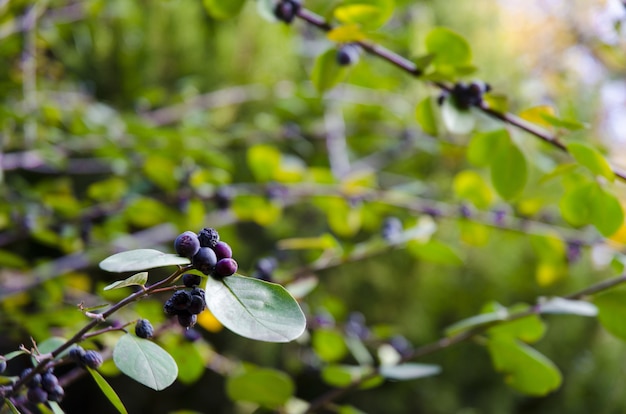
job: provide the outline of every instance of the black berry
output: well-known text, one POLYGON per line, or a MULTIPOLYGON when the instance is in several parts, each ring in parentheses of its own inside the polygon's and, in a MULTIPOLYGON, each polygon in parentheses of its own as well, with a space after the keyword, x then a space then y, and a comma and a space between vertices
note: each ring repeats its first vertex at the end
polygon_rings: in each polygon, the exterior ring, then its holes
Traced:
POLYGON ((200 243, 200 247, 206 247, 213 248, 219 240, 219 233, 213 228, 204 228, 199 232, 198 236, 200 243))
POLYGON ((276 18, 286 23, 291 23, 301 8, 301 4, 299 0, 282 0, 275 6, 274 13, 276 18))
POLYGON ((55 390, 58 385, 59 387, 58 379, 53 373, 49 372, 43 375, 41 381, 41 385, 45 391, 49 393, 53 393, 55 390))
MULTIPOLYGON (((31 387, 31 388, 36 387, 40 387, 42 378, 41 374, 37 373, 27 382, 26 386, 31 387)), ((22 373, 20 377, 23 379, 30 375, 33 370, 32 368, 26 368, 22 373)))
POLYGON ((216 278, 220 279, 232 275, 236 272, 238 268, 238 264, 234 259, 230 258, 226 258, 218 261, 215 267, 215 270, 212 275, 216 278))
POLYGON ((214 201, 216 205, 219 210, 224 210, 228 209, 231 205, 233 196, 232 192, 229 187, 219 187, 216 191, 213 197, 214 201))
POLYGON ((139 319, 135 325, 135 333, 138 337, 146 339, 152 338, 154 334, 154 330, 149 320, 145 319, 139 319))
POLYGON ((230 246, 226 243, 222 241, 219 241, 214 247, 213 249, 216 255, 218 260, 225 258, 232 258, 232 250, 230 246))
POLYGON ((7 367, 7 363, 5 359, 0 359, 0 374, 1 374, 5 371, 7 367))
POLYGON ((359 45, 352 43, 341 45, 337 51, 336 58, 338 64, 344 66, 352 65, 357 63, 359 59, 361 51, 361 47, 359 45))
POLYGON ((212 272, 215 267, 217 263, 217 257, 215 253, 211 248, 207 247, 201 247, 192 259, 192 263, 195 268, 206 275, 208 275, 212 272))
POLYGON ((187 311, 193 315, 196 315, 202 312, 205 308, 205 302, 203 298, 199 296, 192 296, 191 304, 190 305, 187 311))
POLYGON ((191 314, 190 312, 186 311, 182 311, 177 315, 179 324, 183 327, 188 328, 193 327, 197 321, 197 315, 191 314))
POLYGON ((197 235, 190 231, 186 231, 181 234, 175 239, 174 246, 177 254, 184 257, 191 258, 197 253, 200 248, 200 241, 197 235))
POLYGON ((184 274, 182 278, 183 283, 186 287, 190 287, 190 288, 198 286, 202 281, 202 277, 198 275, 190 274, 184 274))
POLYGON ((176 310, 182 310, 187 309, 190 303, 191 299, 190 293, 184 290, 176 291, 168 301, 172 306, 176 310))
POLYGON ((84 355, 85 354, 85 350, 81 347, 77 345, 70 349, 69 354, 68 354, 70 359, 77 363, 81 363, 84 355))
POLYGON ((96 369, 102 365, 103 361, 101 354, 96 351, 90 350, 85 352, 81 359, 82 364, 87 367, 94 369, 96 369))
POLYGON ((48 398, 48 394, 42 388, 36 387, 32 387, 34 388, 29 388, 27 392, 27 399, 31 402, 37 404, 46 402, 48 398))
POLYGON ((58 385, 56 386, 55 386, 53 391, 49 392, 48 393, 48 400, 51 401, 57 402, 61 402, 64 396, 64 392, 63 388, 59 385, 58 385))

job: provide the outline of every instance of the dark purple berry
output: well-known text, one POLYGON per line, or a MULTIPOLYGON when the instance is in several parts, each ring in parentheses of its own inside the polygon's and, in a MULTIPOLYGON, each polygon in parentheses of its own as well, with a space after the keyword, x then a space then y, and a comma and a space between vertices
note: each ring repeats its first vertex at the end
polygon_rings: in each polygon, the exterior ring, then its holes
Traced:
POLYGON ((200 241, 197 235, 190 231, 186 231, 181 234, 175 239, 174 246, 177 254, 184 257, 191 258, 197 253, 201 246, 200 241))
POLYGON ((219 233, 213 228, 204 228, 198 233, 198 237, 200 242, 200 247, 206 247, 213 248, 219 240, 219 233))
POLYGON ((228 209, 231 205, 233 197, 232 190, 228 187, 219 187, 216 191, 213 197, 214 201, 216 205, 219 210, 224 210, 228 209))
POLYGON ((282 0, 275 6, 274 13, 276 18, 288 24, 291 23, 296 16, 301 7, 301 4, 299 0, 282 0))
POLYGON ((188 312, 194 315, 196 315, 202 312, 205 308, 205 302, 203 298, 203 297, 193 295, 192 298, 190 306, 188 308, 188 312))
POLYGON ((57 402, 61 402, 64 396, 64 389, 59 385, 57 385, 52 392, 48 392, 48 400, 50 401, 57 402))
POLYGON ((338 64, 344 66, 352 65, 357 63, 359 59, 361 51, 361 47, 358 45, 353 43, 349 43, 343 45, 338 48, 336 55, 336 59, 338 64))
POLYGON ((185 286, 190 288, 198 286, 202 281, 202 277, 198 275, 192 274, 184 274, 182 278, 183 283, 185 286))
POLYGON ((58 382, 58 378, 52 373, 50 372, 46 372, 48 373, 43 374, 41 381, 41 385, 46 392, 50 393, 54 393, 55 389, 59 384, 58 382))
POLYGON ((205 296, 205 292, 204 289, 196 287, 190 293, 193 299, 194 296, 201 297, 204 301, 205 296))
POLYGON ((207 247, 202 247, 196 254, 192 259, 192 263, 195 268, 206 275, 209 275, 214 269, 217 263, 217 257, 215 253, 211 248, 207 247))
POLYGON ((46 402, 48 398, 48 394, 42 388, 38 387, 33 387, 35 388, 29 388, 27 392, 27 397, 28 401, 33 402, 31 403, 37 404, 46 402))
POLYGON ((68 354, 70 359, 75 362, 80 364, 85 353, 85 350, 81 347, 77 345, 73 347, 72 347, 69 352, 68 354))
POLYGON ((218 241, 213 249, 216 255, 218 260, 225 258, 232 258, 232 250, 230 246, 226 243, 222 241, 218 241))
POLYGON ((395 217, 387 217, 383 222, 382 227, 381 234, 384 240, 388 242, 392 242, 397 241, 403 232, 403 223, 399 218, 395 217))
POLYGON ((390 340, 390 345, 402 356, 408 356, 412 352, 413 348, 412 344, 402 335, 394 335, 390 340))
POLYGON ((145 319, 139 319, 135 325, 135 333, 138 337, 146 339, 152 338, 154 334, 154 330, 149 320, 145 319))
POLYGON ((81 360, 82 364, 87 367, 94 369, 96 369, 101 366, 103 362, 103 358, 99 352, 92 350, 87 350, 84 354, 81 360))
POLYGON ((200 332, 194 329, 186 329, 184 333, 184 337, 187 341, 192 342, 199 340, 202 336, 200 332))
POLYGON ((7 363, 5 359, 0 359, 0 374, 1 374, 5 371, 7 367, 7 363))
POLYGON ((182 310, 187 309, 190 303, 191 299, 190 293, 184 290, 180 290, 173 293, 171 298, 167 301, 166 306, 170 303, 172 308, 176 310, 182 310))
POLYGON ((572 240, 567 242, 567 247, 566 256, 568 263, 575 263, 581 258, 582 250, 583 243, 578 240, 572 240))
POLYGON ((179 324, 183 327, 188 328, 193 327, 197 321, 197 315, 191 314, 190 312, 186 311, 182 311, 177 315, 179 324))
POLYGON ((233 275, 237 271, 238 267, 237 263, 234 259, 230 258, 226 258, 218 261, 215 267, 215 270, 212 275, 213 276, 218 279, 233 275))
POLYGON ((164 312, 169 316, 173 316, 177 315, 178 312, 178 308, 177 310, 170 299, 167 300, 164 306, 164 312))
POLYGON ((353 312, 349 314, 348 319, 345 326, 345 330, 348 335, 362 339, 366 339, 369 335, 369 330, 365 324, 365 317, 362 313, 358 312, 353 312))
MULTIPOLYGON (((40 373, 36 373, 27 383, 26 385, 31 388, 35 387, 39 387, 41 385, 42 377, 40 373)), ((33 369, 31 368, 27 368, 21 373, 20 377, 23 379, 30 375, 32 373, 33 369)))

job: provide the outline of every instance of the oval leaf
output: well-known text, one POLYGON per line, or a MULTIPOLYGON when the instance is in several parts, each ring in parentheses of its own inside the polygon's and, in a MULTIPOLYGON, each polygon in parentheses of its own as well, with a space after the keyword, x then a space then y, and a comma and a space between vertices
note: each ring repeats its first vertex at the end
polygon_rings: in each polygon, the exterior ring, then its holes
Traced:
POLYGON ((140 272, 126 279, 117 281, 103 288, 104 291, 109 290, 116 289, 128 286, 135 285, 144 286, 147 281, 148 276, 148 272, 140 272))
POLYGON ((137 271, 173 265, 186 265, 190 264, 190 260, 175 254, 168 254, 152 249, 138 249, 115 254, 101 261, 99 265, 101 269, 111 272, 116 272, 137 271))
POLYGON ((436 136, 438 133, 438 128, 437 121, 435 115, 433 104, 431 97, 426 97, 417 105, 415 114, 417 121, 424 132, 430 135, 436 136))
POLYGON ((546 314, 569 314, 593 317, 597 316, 598 310, 594 304, 584 301, 567 299, 558 297, 553 297, 540 303, 540 312, 546 314))
POLYGON ((435 54, 435 65, 441 65, 456 66, 460 67, 470 65, 472 57, 471 50, 468 42, 459 34, 447 28, 439 27, 430 31, 425 40, 427 52, 435 54))
POLYGON ((624 321, 626 318, 626 291, 622 290, 614 290, 602 294, 595 297, 593 301, 599 310, 598 318, 603 327, 610 333, 619 338, 626 341, 626 325, 624 321))
POLYGON ((289 376, 282 372, 270 369, 254 369, 241 374, 227 378, 226 389, 227 393, 230 398, 236 401, 246 401, 256 403, 268 408, 277 408, 285 404, 293 395, 295 387, 292 380, 289 376))
POLYGON ((218 0, 203 0, 203 4, 208 14, 215 18, 220 19, 224 19, 231 18, 239 14, 245 3, 245 0, 230 0, 226 1, 218 0))
POLYGON ((156 344, 151 341, 134 336, 135 335, 126 334, 120 338, 115 347, 113 353, 113 359, 116 366, 125 374, 140 383, 148 387, 158 391, 166 388, 174 382, 178 374, 178 368, 175 361, 166 351, 156 344))
POLYGON ((590 221, 600 232, 603 236, 607 237, 611 236, 618 231, 624 222, 624 212, 619 200, 612 194, 608 192, 596 184, 595 190, 591 199, 591 204, 590 221))
POLYGON ((120 414, 127 414, 127 410, 119 397, 114 390, 102 376, 95 370, 88 367, 86 368, 93 378, 100 389, 107 398, 117 410, 120 414))
POLYGON ((206 288, 206 298, 207 306, 213 315, 225 326, 232 331, 242 336, 252 339, 270 342, 288 342, 297 338, 303 333, 306 326, 306 319, 296 300, 280 285, 238 275, 234 275, 219 281, 208 277, 206 288))
POLYGON ((509 145, 505 145, 497 152, 492 160, 491 167, 491 174, 492 184, 500 196, 506 200, 513 198, 521 192, 525 185, 527 178, 527 167, 526 160, 523 154, 515 144, 511 143, 509 145))
POLYGON ((334 13, 335 17, 340 21, 346 23, 354 23, 370 29, 376 28, 382 26, 392 15, 394 8, 394 4, 393 0, 345 0, 335 8, 334 13))
POLYGON ((398 380, 409 380, 427 377, 436 375, 441 372, 441 366, 431 364, 409 363, 404 363, 404 364, 389 366, 381 366, 379 370, 380 374, 387 379, 398 380))
POLYGON ((609 163, 599 151, 592 147, 582 143, 574 142, 567 145, 567 149, 574 158, 582 165, 589 169, 593 174, 602 176, 613 182, 615 175, 609 163))
POLYGON ((332 88, 344 79, 347 73, 347 69, 345 67, 338 64, 336 58, 336 49, 330 49, 317 57, 311 76, 311 79, 318 92, 322 93, 332 88))

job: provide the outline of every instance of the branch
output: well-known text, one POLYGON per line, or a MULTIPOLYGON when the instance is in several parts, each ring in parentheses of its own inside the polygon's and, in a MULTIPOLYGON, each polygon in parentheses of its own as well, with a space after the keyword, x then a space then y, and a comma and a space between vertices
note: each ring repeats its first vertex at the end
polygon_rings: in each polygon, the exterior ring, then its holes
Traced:
MULTIPOLYGON (((482 103, 474 106, 491 117, 513 126, 530 134, 552 146, 566 153, 569 153, 565 144, 559 141, 557 137, 546 132, 532 123, 527 122, 512 114, 508 113, 501 113, 490 108, 484 103, 482 103)), ((376 56, 388 62, 414 77, 420 77, 422 73, 413 62, 394 52, 375 43, 368 41, 358 41, 357 43, 369 54, 376 56)), ((327 32, 333 29, 333 26, 322 17, 302 7, 296 15, 301 19, 310 24, 322 30, 327 32)), ((621 180, 626 182, 626 173, 612 166, 613 173, 621 180)), ((442 90, 449 92, 451 88, 440 82, 431 82, 431 84, 442 90)))

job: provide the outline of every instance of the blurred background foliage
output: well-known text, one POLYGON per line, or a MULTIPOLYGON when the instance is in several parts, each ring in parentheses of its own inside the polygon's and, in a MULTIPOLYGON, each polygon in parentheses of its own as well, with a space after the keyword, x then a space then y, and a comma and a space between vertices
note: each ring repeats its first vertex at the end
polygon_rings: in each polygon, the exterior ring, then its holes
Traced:
MULTIPOLYGON (((278 259, 272 279, 283 284, 310 275, 319 283, 302 301, 313 339, 323 329, 343 333, 352 320, 363 320, 370 333, 365 342, 371 351, 401 335, 416 347, 440 338, 446 326, 480 312, 485 303, 535 303, 538 296, 565 295, 622 271, 623 228, 606 240, 592 227, 571 227, 557 208, 565 186, 560 180, 541 180, 569 158, 514 130, 512 136, 530 161, 528 183, 521 194, 509 201, 499 198, 485 172, 466 161, 468 135, 449 134, 441 127, 437 136, 424 135, 415 119, 415 104, 439 91, 367 55, 350 70, 346 83, 320 97, 309 80, 316 57, 334 45, 323 34, 297 20, 292 26, 264 21, 250 0, 232 18, 222 18, 213 1, 50 0, 37 2, 0 0, 0 354, 51 336, 69 336, 86 322, 76 303, 92 306, 122 298, 126 292, 102 292, 116 277, 97 270, 97 263, 111 253, 136 247, 172 251, 172 241, 180 231, 216 227, 232 246, 243 274, 254 275, 263 257, 278 259), (472 170, 485 185, 467 195, 453 186, 460 172, 472 170), (389 235, 390 217, 399 219, 409 241, 389 244, 389 235)), ((437 25, 451 28, 470 42, 477 71, 463 79, 484 78, 498 94, 506 95, 513 113, 538 105, 553 105, 561 117, 587 123, 589 128, 567 133, 566 138, 596 144, 614 164, 624 163, 626 105, 624 7, 619 1, 514 1, 446 2, 397 0, 392 19, 374 35, 376 40, 408 58, 425 54, 424 36, 437 25)), ((480 340, 451 347, 417 362, 441 364, 441 375, 408 382, 388 382, 376 388, 351 393, 339 402, 372 413, 618 413, 626 410, 621 391, 626 384, 624 345, 588 317, 547 316, 548 331, 535 347, 556 363, 565 378, 560 389, 544 397, 526 397, 505 384, 480 340)), ((349 353, 325 355, 323 345, 312 346, 308 339, 286 345, 254 343, 223 330, 206 314, 200 322, 201 341, 187 342, 161 312, 164 297, 156 297, 117 314, 122 322, 144 316, 163 332, 158 341, 173 354, 182 368, 179 382, 158 394, 119 375, 110 362, 102 369, 131 412, 162 413, 185 409, 201 412, 252 413, 256 405, 229 400, 224 383, 243 362, 284 371, 294 378, 297 398, 310 401, 328 389, 319 372, 330 362, 354 363, 349 353)), ((111 412, 111 408, 89 379, 69 385, 63 407, 69 412, 111 412)), ((338 1, 311 0, 305 6, 324 16, 338 1)), ((116 337, 92 340, 104 353, 116 337)), ((610 188, 623 201, 622 183, 610 188)))

